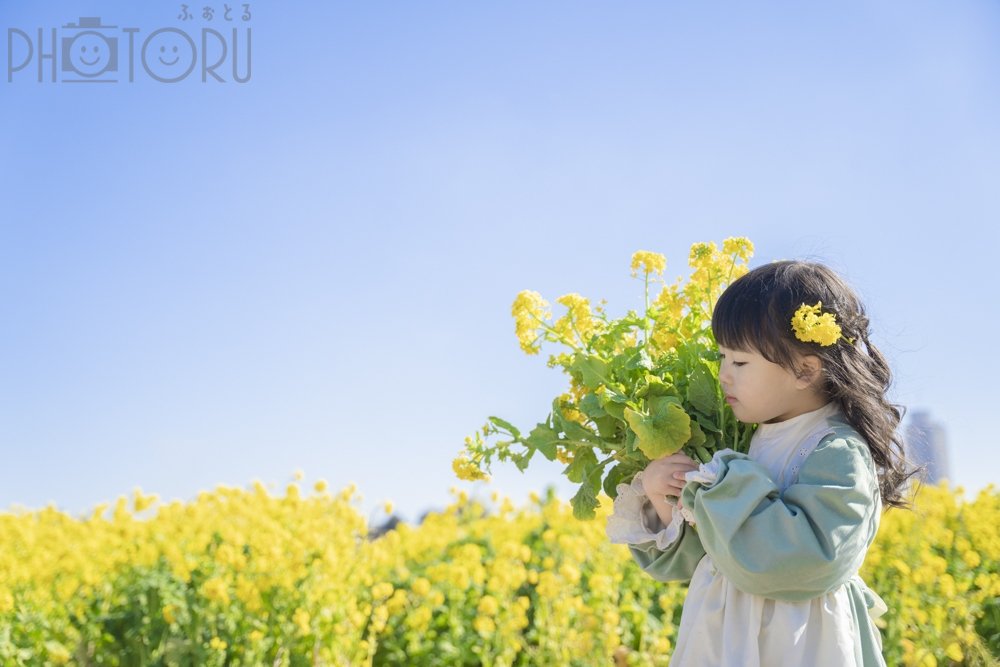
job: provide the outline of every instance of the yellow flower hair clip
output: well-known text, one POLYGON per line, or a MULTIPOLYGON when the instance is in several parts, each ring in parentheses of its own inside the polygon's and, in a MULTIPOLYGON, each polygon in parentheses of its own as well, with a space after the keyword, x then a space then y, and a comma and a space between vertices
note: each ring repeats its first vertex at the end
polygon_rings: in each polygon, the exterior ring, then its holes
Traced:
POLYGON ((814 342, 824 346, 834 345, 842 336, 841 329, 837 322, 834 314, 821 312, 822 302, 817 302, 813 307, 803 303, 793 316, 791 322, 796 338, 804 342, 814 342))

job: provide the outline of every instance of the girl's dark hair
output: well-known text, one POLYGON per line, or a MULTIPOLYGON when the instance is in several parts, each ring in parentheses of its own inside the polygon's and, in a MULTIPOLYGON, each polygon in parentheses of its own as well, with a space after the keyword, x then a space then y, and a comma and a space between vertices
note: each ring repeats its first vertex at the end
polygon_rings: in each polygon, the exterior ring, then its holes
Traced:
POLYGON ((907 480, 917 472, 907 460, 898 430, 905 408, 889 402, 886 395, 892 380, 890 368, 884 356, 870 341, 869 322, 863 305, 854 291, 833 271, 822 264, 799 261, 778 261, 754 269, 733 282, 720 296, 712 315, 712 329, 717 342, 724 347, 744 351, 756 351, 768 360, 798 374, 796 355, 815 355, 823 361, 822 390, 829 399, 837 402, 850 423, 866 440, 879 473, 881 498, 887 506, 903 507, 909 505, 903 495, 907 480), (797 309, 804 304, 812 306, 821 301, 822 312, 834 314, 844 336, 834 344, 826 346, 797 340, 790 323, 797 309))

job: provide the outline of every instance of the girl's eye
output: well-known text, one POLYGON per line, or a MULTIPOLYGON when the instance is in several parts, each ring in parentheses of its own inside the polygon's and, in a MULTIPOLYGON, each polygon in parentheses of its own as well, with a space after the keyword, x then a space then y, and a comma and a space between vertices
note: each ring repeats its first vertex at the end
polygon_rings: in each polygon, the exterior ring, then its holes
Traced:
POLYGON ((744 365, 748 362, 735 362, 734 360, 733 365, 739 367, 744 365))

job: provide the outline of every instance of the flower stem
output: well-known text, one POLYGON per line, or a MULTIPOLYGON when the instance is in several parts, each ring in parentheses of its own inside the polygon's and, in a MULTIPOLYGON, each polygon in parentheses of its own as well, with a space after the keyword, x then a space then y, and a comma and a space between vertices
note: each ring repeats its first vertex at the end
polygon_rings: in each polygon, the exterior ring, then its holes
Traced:
POLYGON ((554 335, 558 341, 570 347, 575 351, 579 351, 581 349, 570 340, 568 340, 559 334, 554 328, 550 326, 542 319, 533 313, 529 313, 533 317, 545 331, 554 335))
POLYGON ((643 317, 644 339, 644 343, 648 345, 649 337, 649 317, 648 313, 649 309, 649 300, 648 296, 649 288, 649 273, 648 271, 644 273, 644 312, 643 317))

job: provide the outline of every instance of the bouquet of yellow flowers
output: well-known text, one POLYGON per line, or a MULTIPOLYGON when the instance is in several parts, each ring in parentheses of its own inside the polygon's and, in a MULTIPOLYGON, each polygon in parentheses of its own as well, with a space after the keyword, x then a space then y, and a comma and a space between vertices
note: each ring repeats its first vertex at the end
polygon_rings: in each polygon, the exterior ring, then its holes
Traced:
POLYGON ((524 471, 536 452, 566 464, 564 475, 581 486, 571 501, 576 518, 593 518, 600 488, 614 499, 618 483, 626 483, 651 460, 683 450, 692 458, 706 463, 717 449, 728 447, 745 453, 754 427, 739 423, 724 399, 718 380, 719 356, 710 325, 714 304, 727 285, 747 272, 754 245, 747 238, 727 238, 720 249, 714 242, 693 244, 688 261, 692 271, 686 283, 680 278, 669 286, 663 279, 667 259, 662 254, 640 250, 632 255, 632 277, 641 277, 644 284, 644 311, 640 314, 631 309, 620 319, 609 319, 602 302, 592 310, 589 300, 577 294, 565 294, 556 300, 567 312, 553 321, 549 305, 539 293, 525 289, 516 296, 512 310, 521 347, 526 354, 538 354, 544 341, 563 345, 563 352, 549 355, 548 367, 560 367, 569 377, 569 390, 554 399, 548 417, 526 434, 504 419, 490 415, 484 427, 465 440, 465 448, 452 464, 457 477, 468 480, 486 479, 492 460, 511 461, 524 471), (651 302, 651 290, 658 282, 662 285, 651 302))

